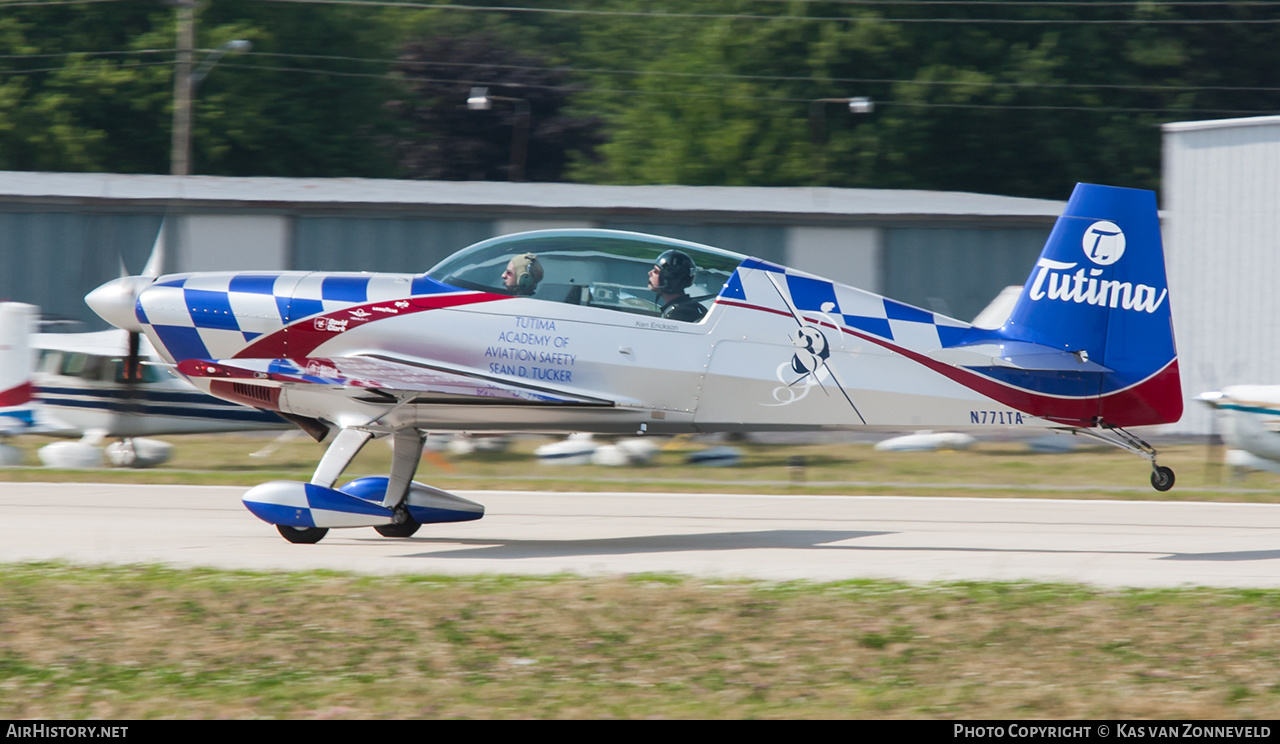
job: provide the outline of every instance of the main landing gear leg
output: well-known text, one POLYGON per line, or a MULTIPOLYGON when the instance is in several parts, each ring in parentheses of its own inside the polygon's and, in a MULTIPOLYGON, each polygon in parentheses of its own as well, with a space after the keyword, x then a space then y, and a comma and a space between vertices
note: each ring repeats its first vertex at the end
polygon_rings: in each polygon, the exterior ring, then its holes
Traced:
MULTIPOLYGON (((372 436, 371 432, 348 428, 340 431, 323 456, 310 482, 328 488, 332 488, 337 479, 372 436)), ((318 542, 328 533, 328 528, 314 527, 296 527, 285 525, 277 525, 277 530, 287 541, 297 544, 313 544, 318 542)))
POLYGON ((325 488, 332 488, 337 479, 363 447, 373 436, 373 432, 352 428, 345 428, 340 431, 323 456, 310 482, 325 488))
POLYGON ((395 431, 392 439, 393 459, 386 490, 382 506, 395 510, 394 524, 374 527, 379 534, 388 537, 408 537, 416 533, 420 526, 409 514, 405 503, 409 488, 421 458, 425 438, 417 429, 409 428, 395 431))
POLYGON ((1101 432, 1088 429, 1074 429, 1075 433, 1085 435, 1136 454, 1149 460, 1152 466, 1151 484, 1157 491, 1164 492, 1169 491, 1175 483, 1175 473, 1171 468, 1157 464, 1157 450, 1145 441, 1122 428, 1100 423, 1101 432))

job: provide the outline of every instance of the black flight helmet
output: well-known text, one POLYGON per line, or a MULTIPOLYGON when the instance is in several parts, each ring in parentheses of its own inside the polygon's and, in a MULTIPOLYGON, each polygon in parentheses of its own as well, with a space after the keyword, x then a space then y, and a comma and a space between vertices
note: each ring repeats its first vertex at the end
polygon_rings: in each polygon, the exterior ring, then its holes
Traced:
POLYGON ((667 250, 659 256, 654 265, 660 269, 659 284, 660 291, 665 294, 678 294, 682 292, 692 284, 697 270, 695 263, 687 254, 677 250, 667 250))

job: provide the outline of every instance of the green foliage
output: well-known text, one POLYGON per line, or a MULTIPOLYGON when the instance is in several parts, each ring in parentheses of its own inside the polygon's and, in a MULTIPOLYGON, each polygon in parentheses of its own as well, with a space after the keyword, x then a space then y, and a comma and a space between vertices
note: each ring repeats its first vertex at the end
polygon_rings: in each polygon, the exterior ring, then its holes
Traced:
MULTIPOLYGON (((1071 5, 1013 3, 935 4, 636 0, 537 0, 526 5, 558 12, 518 12, 459 8, 417 9, 214 0, 197 13, 197 46, 206 50, 234 37, 253 41, 252 53, 224 58, 197 93, 193 140, 194 172, 232 175, 468 177, 505 178, 512 128, 500 119, 458 131, 459 111, 443 103, 471 85, 522 84, 556 100, 542 140, 530 140, 530 179, 721 185, 816 185, 959 190, 1060 198, 1079 180, 1152 188, 1159 185, 1160 123, 1270 113, 1280 107, 1280 48, 1270 40, 1279 9, 1269 4, 1086 3, 1071 5), (426 81, 405 65, 438 39, 487 40, 491 65, 452 69, 439 58, 426 81), (815 100, 870 96, 877 106, 870 115, 851 114, 840 104, 815 100)), ((173 9, 149 0, 102 4, 14 7, 0 18, 0 169, 168 171, 175 35, 173 9)))

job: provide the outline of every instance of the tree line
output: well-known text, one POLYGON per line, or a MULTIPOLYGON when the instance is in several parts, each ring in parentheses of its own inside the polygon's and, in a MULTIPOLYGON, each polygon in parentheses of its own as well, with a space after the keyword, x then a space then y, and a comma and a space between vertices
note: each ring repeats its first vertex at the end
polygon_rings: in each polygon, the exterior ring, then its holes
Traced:
MULTIPOLYGON (((523 12, 505 2, 443 7, 279 2, 268 0, 208 0, 197 12, 197 47, 208 50, 234 38, 253 42, 250 52, 223 56, 196 93, 192 160, 195 174, 505 180, 510 177, 513 136, 524 126, 528 144, 522 177, 532 181, 912 188, 1063 198, 1076 180, 1155 189, 1159 184, 1161 123, 1265 115, 1280 109, 1280 6, 1254 2, 806 2, 802 0, 524 0, 523 12), (487 111, 469 109, 465 101, 476 86, 496 97, 487 111), (871 113, 852 113, 839 99, 869 96, 876 104, 871 113)), ((167 173, 172 113, 175 29, 173 8, 156 0, 122 0, 103 4, 0 4, 0 169, 167 173)))

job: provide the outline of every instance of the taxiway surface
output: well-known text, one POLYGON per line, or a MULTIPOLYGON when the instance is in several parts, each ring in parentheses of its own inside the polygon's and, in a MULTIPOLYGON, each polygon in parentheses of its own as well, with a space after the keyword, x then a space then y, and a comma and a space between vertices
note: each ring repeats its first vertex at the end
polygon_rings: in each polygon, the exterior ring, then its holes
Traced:
POLYGON ((1038 580, 1124 586, 1280 587, 1280 505, 1207 503, 909 497, 620 493, 458 492, 487 506, 486 517, 476 522, 425 526, 411 539, 384 539, 369 528, 332 531, 319 545, 291 545, 240 505, 241 487, 5 483, 0 486, 0 561, 62 560, 82 564, 154 564, 264 570, 329 569, 365 573, 488 574, 626 574, 657 571, 705 577, 827 581, 861 578, 882 578, 921 582, 965 580, 1038 580))

